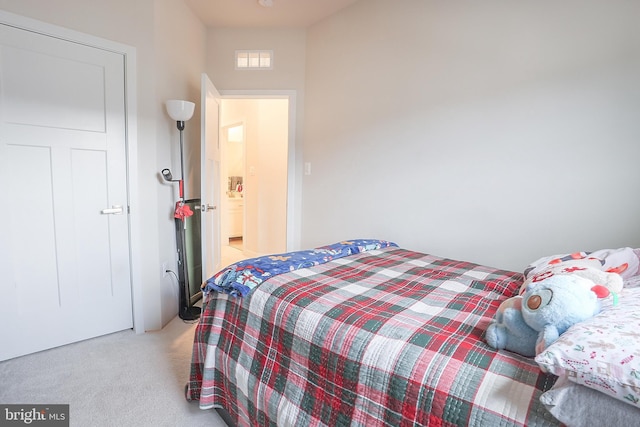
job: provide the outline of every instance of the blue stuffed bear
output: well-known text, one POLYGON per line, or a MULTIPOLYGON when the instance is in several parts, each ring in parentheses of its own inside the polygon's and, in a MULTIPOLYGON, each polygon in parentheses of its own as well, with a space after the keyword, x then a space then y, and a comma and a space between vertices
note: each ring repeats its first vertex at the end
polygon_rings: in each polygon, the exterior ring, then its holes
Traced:
POLYGON ((601 305, 598 296, 608 295, 608 290, 583 277, 568 275, 557 275, 541 281, 530 283, 522 295, 510 298, 501 304, 495 317, 487 329, 485 339, 490 346, 497 349, 505 349, 531 358, 540 353, 572 325, 585 320, 599 313, 601 305))
POLYGON ((504 301, 499 307, 494 319, 488 328, 485 335, 487 343, 492 347, 498 349, 503 349, 529 357, 535 356, 535 344, 538 336, 538 332, 531 328, 524 320, 522 313, 523 296, 515 296, 504 301))

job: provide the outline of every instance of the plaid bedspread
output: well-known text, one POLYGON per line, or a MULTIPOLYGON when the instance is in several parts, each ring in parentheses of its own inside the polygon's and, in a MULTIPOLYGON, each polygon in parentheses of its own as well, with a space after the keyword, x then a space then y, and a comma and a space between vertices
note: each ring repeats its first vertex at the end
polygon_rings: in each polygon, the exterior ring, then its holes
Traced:
POLYGON ((395 248, 386 248, 338 259, 325 264, 276 276, 258 286, 248 298, 237 298, 212 292, 207 300, 195 335, 191 373, 186 395, 189 400, 198 400, 201 408, 224 407, 241 426, 550 426, 559 424, 539 402, 539 395, 553 385, 555 377, 543 374, 533 360, 510 353, 491 349, 483 341, 483 333, 501 301, 515 294, 523 279, 519 274, 395 248))

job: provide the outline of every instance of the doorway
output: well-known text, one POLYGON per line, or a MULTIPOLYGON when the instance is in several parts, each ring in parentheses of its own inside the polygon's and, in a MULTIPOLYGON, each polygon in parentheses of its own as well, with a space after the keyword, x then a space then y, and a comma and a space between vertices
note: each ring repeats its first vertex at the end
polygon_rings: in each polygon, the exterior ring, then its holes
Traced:
POLYGON ((245 123, 243 121, 221 127, 221 140, 223 145, 222 176, 226 178, 226 187, 224 181, 220 184, 223 188, 220 193, 225 200, 221 216, 221 251, 222 265, 226 266, 239 261, 247 257, 244 253, 244 231, 245 225, 244 192, 245 158, 245 123))
POLYGON ((290 155, 289 151, 291 102, 288 96, 262 97, 257 95, 253 97, 243 97, 224 96, 221 103, 220 123, 222 176, 221 183, 221 243, 222 265, 226 266, 240 260, 272 253, 282 253, 288 250, 288 233, 289 165, 290 155))

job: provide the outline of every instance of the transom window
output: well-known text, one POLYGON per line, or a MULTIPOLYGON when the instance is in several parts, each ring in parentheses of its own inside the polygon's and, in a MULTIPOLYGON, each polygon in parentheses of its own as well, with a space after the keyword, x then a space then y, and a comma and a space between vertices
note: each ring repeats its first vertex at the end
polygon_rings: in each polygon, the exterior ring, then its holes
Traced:
POLYGON ((235 68, 241 70, 245 69, 262 70, 273 69, 273 50, 238 50, 236 53, 236 64, 235 68))

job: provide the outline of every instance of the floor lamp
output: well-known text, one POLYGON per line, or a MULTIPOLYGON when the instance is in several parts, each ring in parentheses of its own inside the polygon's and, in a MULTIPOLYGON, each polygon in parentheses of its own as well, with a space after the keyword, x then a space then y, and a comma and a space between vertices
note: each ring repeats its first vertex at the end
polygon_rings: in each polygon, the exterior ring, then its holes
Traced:
POLYGON ((186 218, 193 215, 193 211, 184 203, 185 195, 183 133, 185 126, 185 121, 188 121, 193 115, 195 104, 191 102, 182 100, 170 100, 166 102, 166 108, 169 115, 176 122, 180 138, 180 179, 173 179, 170 169, 163 169, 162 174, 164 179, 170 182, 179 182, 179 200, 176 202, 174 216, 178 259, 178 275, 180 287, 179 310, 179 317, 184 320, 194 320, 199 318, 201 311, 200 307, 190 306, 188 267, 186 263, 186 245, 185 238, 186 218))

